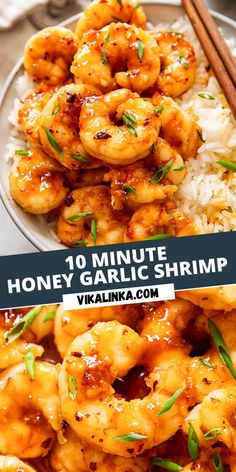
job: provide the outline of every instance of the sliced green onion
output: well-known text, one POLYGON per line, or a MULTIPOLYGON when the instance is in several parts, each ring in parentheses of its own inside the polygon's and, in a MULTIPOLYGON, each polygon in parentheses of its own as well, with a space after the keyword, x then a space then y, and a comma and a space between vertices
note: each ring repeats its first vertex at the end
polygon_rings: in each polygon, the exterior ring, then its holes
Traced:
POLYGON ((61 148, 50 131, 48 127, 43 128, 45 129, 46 135, 49 143, 54 150, 62 157, 64 156, 61 148))
POLYGON ((159 106, 155 108, 154 113, 156 115, 160 113, 164 110, 164 107, 163 106, 159 106))
POLYGON ((24 156, 25 156, 29 155, 29 151, 25 150, 15 150, 15 155, 24 156))
POLYGON ((218 163, 218 164, 234 172, 236 172, 236 163, 230 162, 232 161, 224 160, 220 160, 216 162, 218 163))
POLYGON ((167 33, 169 33, 173 35, 177 35, 183 37, 184 37, 184 34, 176 31, 171 30, 167 33))
POLYGON ((213 456, 213 464, 216 471, 217 472, 224 472, 224 469, 220 455, 221 454, 215 453, 213 456))
POLYGON ((60 111, 61 107, 60 103, 56 103, 54 107, 53 106, 52 115, 53 116, 57 115, 60 111))
POLYGON ((107 43, 110 37, 110 32, 109 31, 105 34, 104 39, 104 44, 108 44, 107 43))
POLYGON ((71 221, 72 222, 76 220, 77 219, 85 218, 91 216, 95 215, 94 214, 93 212, 80 212, 82 213, 75 214, 69 218, 67 218, 67 221, 71 221))
POLYGON ((190 425, 189 423, 188 436, 188 451, 192 459, 195 460, 198 458, 199 454, 199 443, 197 435, 195 430, 191 423, 190 425))
POLYGON ((150 460, 152 464, 156 465, 166 470, 173 471, 180 471, 184 469, 179 465, 178 464, 168 460, 160 458, 161 457, 152 457, 150 460))
POLYGON ((130 133, 137 137, 137 132, 135 128, 134 127, 135 124, 137 124, 137 121, 135 116, 128 112, 124 111, 123 114, 122 118, 125 125, 130 133))
POLYGON ((124 188, 124 191, 129 193, 133 195, 136 195, 136 188, 132 186, 128 185, 124 185, 123 190, 124 188))
POLYGON ((185 169, 185 166, 178 166, 174 168, 173 167, 173 171, 181 171, 185 169))
POLYGON ((208 320, 208 324, 210 332, 212 338, 218 353, 222 361, 226 366, 234 378, 235 380, 236 378, 236 372, 234 368, 232 360, 229 352, 222 336, 216 325, 209 319, 208 320))
POLYGON ((151 151, 150 149, 151 155, 153 155, 155 154, 155 143, 153 143, 151 147, 151 151))
POLYGON ((118 3, 122 8, 123 6, 122 0, 117 0, 118 3))
POLYGON ((141 4, 139 2, 138 4, 133 6, 134 11, 135 10, 139 8, 140 6, 141 8, 141 4))
POLYGON ((200 362, 204 365, 211 368, 215 368, 215 365, 210 362, 206 359, 199 359, 200 362))
POLYGON ((204 144, 205 142, 205 141, 203 137, 202 132, 198 129, 197 128, 197 132, 200 139, 204 144))
POLYGON ((168 234, 164 234, 160 233, 162 234, 156 234, 147 238, 145 238, 146 242, 148 240, 158 240, 172 237, 172 236, 168 234))
POLYGON ((116 21, 121 23, 125 23, 125 21, 116 16, 113 16, 112 14, 112 18, 116 21))
POLYGON ((75 400, 76 397, 78 392, 78 385, 76 379, 73 375, 70 375, 68 382, 68 394, 72 400, 75 400))
POLYGON ((83 162, 88 163, 89 161, 89 159, 84 156, 80 155, 79 155, 72 153, 71 156, 73 159, 83 162))
POLYGON ((95 219, 93 219, 91 225, 91 233, 92 239, 94 243, 95 244, 96 244, 97 234, 97 223, 95 219))
POLYGON ((172 159, 165 165, 156 172, 153 176, 150 181, 151 184, 155 184, 161 181, 167 174, 172 166, 174 162, 174 160, 172 159))
POLYGON ((178 59, 179 63, 186 69, 190 68, 189 67, 189 63, 185 57, 185 56, 180 55, 178 59))
POLYGON ((138 45, 138 56, 140 60, 142 60, 144 55, 144 51, 145 47, 143 41, 141 40, 139 40, 138 45))
POLYGON ((45 323, 46 322, 54 319, 56 314, 57 309, 53 309, 55 310, 48 311, 45 315, 43 319, 43 323, 45 323))
POLYGON ((7 331, 6 335, 6 339, 8 343, 10 343, 14 341, 20 337, 25 331, 34 321, 42 310, 42 309, 41 305, 40 307, 36 307, 31 310, 22 318, 17 322, 7 331))
POLYGON ((101 54, 102 62, 104 65, 108 65, 108 60, 107 55, 105 51, 101 51, 101 54))
POLYGON ((181 394, 182 394, 186 387, 184 386, 180 388, 167 400, 167 401, 160 410, 156 416, 158 417, 163 414, 169 411, 177 400, 181 394))
POLYGON ((132 432, 122 436, 117 436, 113 438, 114 440, 124 442, 132 442, 147 439, 147 436, 140 434, 132 432))
POLYGON ((74 241, 71 245, 74 247, 78 247, 87 246, 88 243, 86 241, 82 240, 77 240, 79 241, 74 241))
POLYGON ((209 440, 214 439, 222 433, 223 429, 224 428, 213 428, 211 429, 205 433, 203 437, 204 437, 204 440, 209 440))
POLYGON ((198 93, 198 96, 201 98, 209 100, 215 100, 215 98, 211 95, 207 93, 203 92, 199 92, 201 93, 198 93))
POLYGON ((35 376, 35 358, 31 350, 29 350, 25 353, 24 358, 24 360, 26 365, 26 369, 29 377, 33 380, 35 376))

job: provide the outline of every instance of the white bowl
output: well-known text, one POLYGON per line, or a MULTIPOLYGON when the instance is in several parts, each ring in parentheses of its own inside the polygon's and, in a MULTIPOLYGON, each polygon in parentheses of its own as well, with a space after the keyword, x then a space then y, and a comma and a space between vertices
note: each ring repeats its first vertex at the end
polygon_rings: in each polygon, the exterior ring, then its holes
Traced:
MULTIPOLYGON (((20 230, 33 245, 41 251, 63 249, 66 247, 56 242, 49 231, 47 226, 44 225, 39 218, 25 213, 14 201, 11 196, 9 189, 9 178, 10 164, 4 160, 4 155, 11 131, 11 127, 7 119, 8 116, 13 107, 13 103, 15 96, 15 82, 16 78, 23 74, 22 60, 15 65, 6 82, 0 98, 0 143, 2 160, 0 177, 1 195, 2 200, 9 214, 20 230)), ((143 2, 148 19, 153 23, 162 22, 172 22, 184 14, 183 10, 179 3, 174 0, 154 0, 143 2)), ((227 36, 235 36, 236 22, 216 12, 211 12, 216 20, 218 26, 222 28, 227 36)), ((63 22, 63 25, 73 29, 80 15, 79 14, 63 22)))

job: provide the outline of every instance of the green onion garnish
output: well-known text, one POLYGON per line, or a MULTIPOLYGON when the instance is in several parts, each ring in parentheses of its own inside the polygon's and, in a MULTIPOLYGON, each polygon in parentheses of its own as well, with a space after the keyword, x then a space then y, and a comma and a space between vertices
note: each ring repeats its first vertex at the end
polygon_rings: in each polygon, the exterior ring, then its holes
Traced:
POLYGON ((121 23, 125 23, 125 21, 124 21, 118 17, 117 16, 113 16, 112 14, 112 18, 116 21, 121 23))
POLYGON ((153 143, 151 147, 151 151, 150 149, 151 155, 153 155, 155 154, 155 143, 153 143))
POLYGON ((15 150, 15 155, 24 156, 25 156, 29 155, 29 151, 25 150, 15 150))
POLYGON ((29 350, 25 353, 24 358, 24 360, 26 365, 26 369, 29 377, 33 380, 35 376, 35 358, 31 350, 29 350))
POLYGON ((54 150, 62 157, 64 157, 64 155, 61 148, 53 136, 48 127, 43 128, 45 129, 46 135, 49 143, 54 150))
POLYGON ((185 57, 185 56, 180 55, 178 59, 179 63, 186 69, 190 68, 189 67, 189 63, 185 57))
POLYGON ((222 336, 216 325, 209 319, 208 320, 208 324, 210 332, 212 338, 218 353, 222 361, 226 366, 231 373, 234 378, 235 380, 236 378, 236 372, 234 368, 233 363, 226 345, 222 336))
POLYGON ((200 139, 204 144, 205 142, 205 141, 203 137, 202 132, 198 129, 197 128, 197 132, 200 139))
POLYGON ((155 184, 161 181, 167 174, 172 166, 174 162, 174 160, 172 159, 165 165, 157 171, 151 179, 150 182, 151 184, 155 184))
POLYGON ((204 365, 210 368, 215 368, 215 365, 210 362, 206 359, 199 359, 200 362, 204 365))
POLYGON ((84 156, 80 155, 79 155, 72 153, 71 156, 73 159, 83 162, 88 163, 89 161, 89 159, 84 156))
POLYGON ((72 243, 70 244, 74 247, 80 247, 87 246, 88 243, 86 241, 82 240, 77 240, 79 241, 75 241, 72 243))
POLYGON ((220 160, 216 162, 218 163, 218 164, 234 172, 236 172, 236 163, 230 162, 232 161, 224 160, 220 160))
POLYGON ((126 442, 132 442, 147 439, 147 436, 140 434, 132 432, 125 435, 112 438, 117 441, 126 442))
POLYGON ((146 242, 148 240, 158 240, 172 237, 171 235, 167 234, 156 234, 147 238, 145 238, 146 242))
POLYGON ((110 37, 110 32, 109 31, 105 34, 104 39, 104 44, 108 44, 107 43, 110 37))
POLYGON ((61 107, 60 103, 56 103, 54 107, 53 106, 52 115, 53 116, 57 115, 60 111, 61 107))
POLYGON ((105 51, 101 51, 101 54, 102 62, 104 65, 108 65, 108 60, 107 55, 105 51))
POLYGON ((72 400, 76 400, 75 399, 77 395, 78 389, 78 385, 76 379, 73 375, 70 375, 68 382, 68 394, 72 400))
POLYGON ((160 113, 164 110, 164 107, 163 106, 159 106, 154 109, 154 114, 156 115, 160 113))
POLYGON ((136 195, 136 188, 132 186, 128 185, 124 185, 123 190, 124 188, 124 191, 133 195, 136 195))
POLYGON ((141 4, 139 2, 138 4, 133 6, 134 11, 135 10, 139 8, 140 6, 141 8, 141 4))
POLYGON ((182 394, 186 387, 184 386, 180 388, 167 400, 167 401, 160 410, 156 416, 158 417, 163 414, 169 411, 172 407, 181 394, 182 394))
POLYGON ((123 114, 122 118, 125 125, 130 133, 137 137, 137 132, 135 128, 134 127, 135 123, 136 125, 137 123, 136 117, 132 114, 128 112, 124 111, 123 114))
POLYGON ((181 171, 185 169, 185 166, 178 166, 174 168, 173 167, 173 171, 181 171))
POLYGON ((139 40, 138 45, 138 56, 141 61, 143 58, 144 52, 144 48, 145 48, 144 44, 142 40, 139 40))
POLYGON ((10 343, 14 341, 20 337, 25 331, 34 321, 42 310, 42 309, 41 305, 40 307, 36 307, 31 310, 22 318, 18 321, 7 331, 6 335, 6 339, 8 343, 10 343))
POLYGON ((67 218, 67 221, 71 221, 72 222, 78 219, 85 218, 91 216, 95 215, 94 214, 93 212, 80 212, 82 213, 75 214, 69 218, 67 218))
POLYGON ((203 92, 199 92, 201 93, 198 93, 198 96, 201 98, 209 100, 215 100, 215 98, 211 95, 207 93, 203 92))
POLYGON ((220 455, 217 453, 216 452, 213 456, 213 464, 216 471, 217 472, 224 472, 224 469, 220 455))
POLYGON ((188 451, 192 459, 195 460, 198 458, 199 454, 199 443, 198 438, 196 432, 194 428, 191 424, 189 424, 188 435, 188 451))
POLYGON ((184 34, 176 31, 171 30, 167 32, 173 35, 177 35, 183 37, 184 37, 184 34))
POLYGON ((161 457, 152 457, 150 460, 151 463, 160 467, 166 470, 173 471, 180 471, 184 469, 179 465, 178 464, 168 460, 160 458, 161 457))
POLYGON ((53 309, 55 310, 48 311, 45 315, 43 319, 43 323, 45 323, 46 322, 54 319, 56 314, 57 309, 53 309))
POLYGON ((213 428, 211 429, 205 433, 203 437, 204 437, 204 440, 209 440, 214 439, 222 433, 223 429, 224 428, 213 428))
POLYGON ((97 234, 97 223, 95 219, 93 219, 91 225, 91 233, 92 239, 94 244, 96 244, 97 234))
POLYGON ((123 5, 122 0, 117 0, 118 4, 122 7, 123 5))

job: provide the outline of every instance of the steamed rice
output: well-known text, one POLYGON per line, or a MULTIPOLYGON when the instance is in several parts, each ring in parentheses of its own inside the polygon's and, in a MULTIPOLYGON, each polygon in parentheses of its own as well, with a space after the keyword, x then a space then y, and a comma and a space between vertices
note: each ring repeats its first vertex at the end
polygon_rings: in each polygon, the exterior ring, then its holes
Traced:
MULTIPOLYGON (((175 31, 185 34, 194 46, 197 58, 197 70, 195 83, 191 89, 177 99, 178 104, 185 110, 190 110, 197 116, 199 125, 202 129, 202 135, 204 142, 200 148, 196 157, 185 162, 187 172, 175 195, 179 207, 195 221, 202 232, 207 233, 236 230, 236 173, 229 171, 217 163, 222 158, 236 163, 236 123, 216 80, 207 70, 208 63, 191 25, 186 17, 182 17, 172 24, 157 24, 155 29, 160 30, 175 31), (202 92, 214 97, 214 101, 202 98, 198 94, 202 92)), ((7 148, 6 160, 15 158, 15 150, 26 147, 24 135, 20 132, 18 124, 18 113, 21 103, 32 89, 34 85, 33 81, 25 74, 16 81, 17 98, 15 99, 14 108, 10 115, 9 120, 13 127, 7 148)), ((236 42, 233 38, 225 40, 236 58, 236 42)), ((49 230, 52 236, 52 226, 49 230)))

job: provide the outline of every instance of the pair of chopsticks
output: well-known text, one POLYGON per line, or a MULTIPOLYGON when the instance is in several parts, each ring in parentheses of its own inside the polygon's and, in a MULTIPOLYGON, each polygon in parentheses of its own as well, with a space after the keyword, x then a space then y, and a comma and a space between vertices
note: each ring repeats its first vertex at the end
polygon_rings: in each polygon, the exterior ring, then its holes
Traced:
POLYGON ((223 91, 234 116, 236 119, 236 62, 230 50, 216 25, 203 0, 182 0, 182 4, 185 10, 187 15, 191 22, 203 49, 210 65, 223 91))

